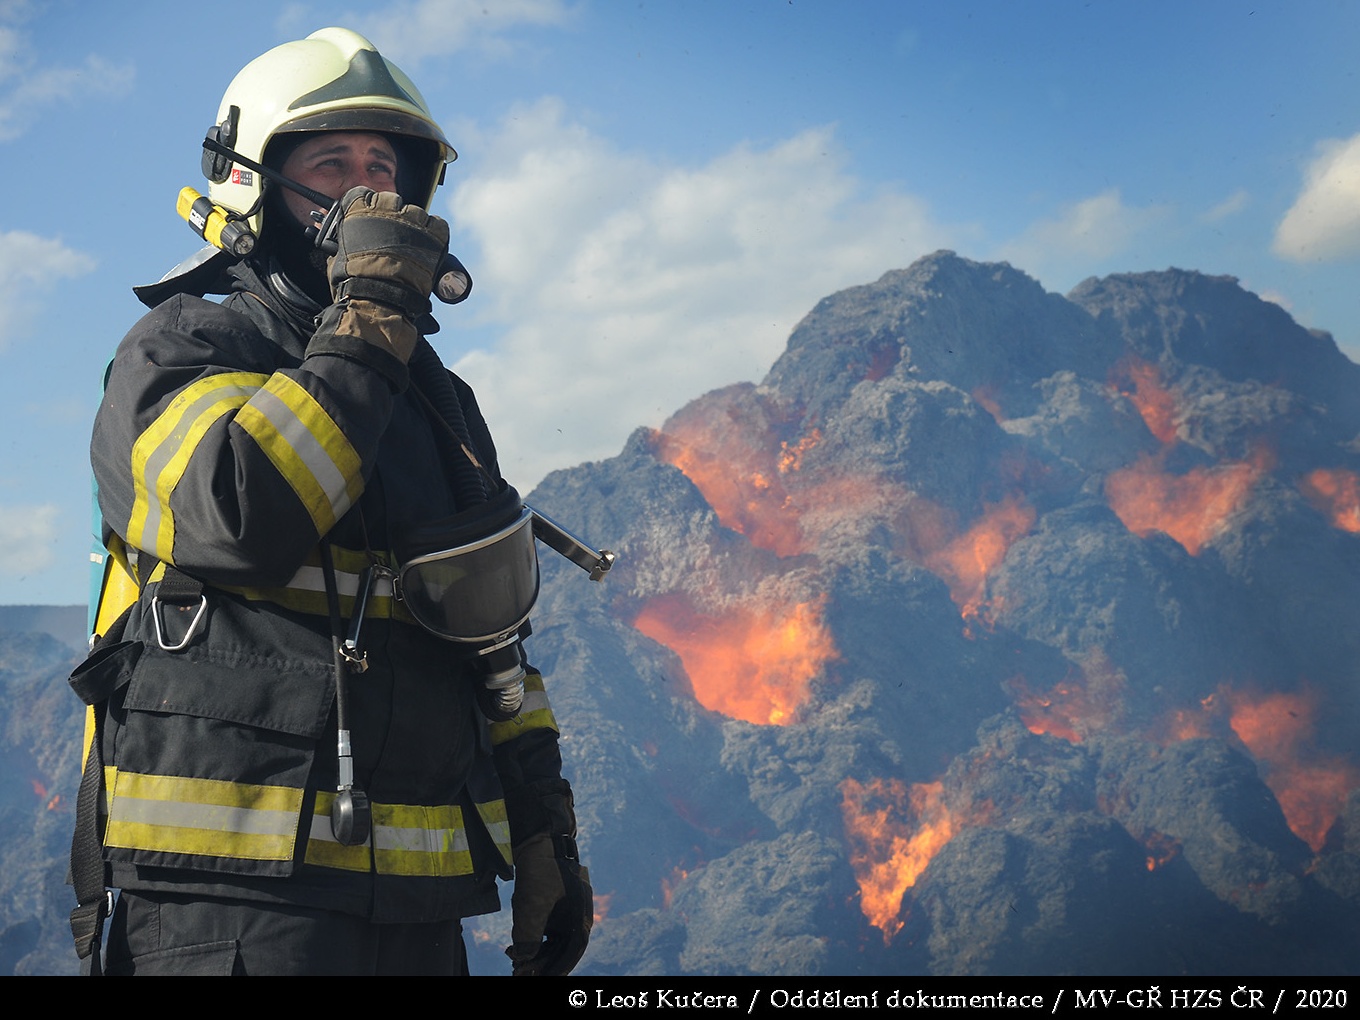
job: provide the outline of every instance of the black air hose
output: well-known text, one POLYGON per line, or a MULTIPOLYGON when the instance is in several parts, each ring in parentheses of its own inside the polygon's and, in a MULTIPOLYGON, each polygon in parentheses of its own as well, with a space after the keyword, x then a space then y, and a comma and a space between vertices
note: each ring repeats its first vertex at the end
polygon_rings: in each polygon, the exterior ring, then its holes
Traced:
POLYGON ((475 450, 452 379, 433 347, 423 337, 415 347, 409 362, 412 383, 418 393, 453 433, 457 443, 439 444, 452 479, 459 509, 465 509, 486 501, 488 497, 488 487, 482 472, 464 451, 475 450))

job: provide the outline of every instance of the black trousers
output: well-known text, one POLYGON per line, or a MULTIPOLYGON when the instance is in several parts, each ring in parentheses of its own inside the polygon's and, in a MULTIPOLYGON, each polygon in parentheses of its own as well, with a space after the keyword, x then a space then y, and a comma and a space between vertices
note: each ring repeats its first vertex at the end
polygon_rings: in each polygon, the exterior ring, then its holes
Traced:
POLYGON ((246 901, 209 899, 147 892, 121 894, 112 916, 104 970, 109 975, 466 975, 467 965, 459 920, 417 924, 376 924, 352 915, 302 907, 246 901))

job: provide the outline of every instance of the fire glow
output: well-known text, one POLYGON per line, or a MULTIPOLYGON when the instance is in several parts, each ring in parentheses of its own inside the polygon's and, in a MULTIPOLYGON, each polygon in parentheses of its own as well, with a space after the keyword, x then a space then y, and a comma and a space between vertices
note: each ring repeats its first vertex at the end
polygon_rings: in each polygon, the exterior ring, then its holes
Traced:
POLYGON ((1022 722, 1030 732, 1039 735, 1052 735, 1077 745, 1093 735, 1119 731, 1125 709, 1126 677, 1101 650, 1086 654, 1078 673, 1073 672, 1046 692, 1033 691, 1023 676, 1012 677, 1003 685, 1014 701, 1022 722))
POLYGON ((593 897, 593 923, 597 926, 607 918, 614 893, 595 893, 593 897))
POLYGON ((802 602, 787 608, 759 604, 735 605, 718 615, 699 613, 684 595, 672 594, 650 599, 633 623, 637 630, 673 650, 681 659, 697 700, 707 709, 758 725, 788 725, 808 698, 810 683, 838 653, 830 632, 823 622, 821 601, 802 602))
POLYGON ((1018 497, 1011 497, 999 504, 986 507, 982 516, 966 532, 924 553, 924 565, 948 584, 951 597, 965 620, 981 619, 990 623, 984 597, 986 581, 989 574, 1003 562, 1011 546, 1031 529, 1035 521, 1035 511, 1018 497))
POLYGON ((868 922, 882 931, 886 946, 903 927, 902 900, 932 860, 963 826, 977 821, 952 813, 944 801, 942 783, 914 784, 909 789, 899 780, 872 780, 865 785, 850 777, 841 783, 842 813, 860 894, 861 909, 868 922))
POLYGON ((724 429, 674 424, 671 432, 657 433, 657 456, 681 471, 701 492, 724 526, 743 535, 753 544, 784 557, 811 551, 799 522, 799 512, 781 477, 800 468, 803 454, 821 438, 816 431, 793 445, 784 443, 778 456, 773 451, 773 441, 764 445, 748 440, 746 430, 736 427, 724 429))
POLYGON ((1352 533, 1360 533, 1360 477, 1354 472, 1341 469, 1318 469, 1309 473, 1300 483, 1300 489, 1313 505, 1326 516, 1334 527, 1352 533))
POLYGON ((1164 865, 1177 856, 1181 849, 1179 841, 1162 833, 1151 831, 1141 841, 1148 852, 1145 862, 1146 869, 1151 872, 1164 865))
POLYGON ((666 910, 671 910, 675 889, 688 877, 689 872, 677 865, 669 877, 662 877, 661 882, 662 908, 666 910))
POLYGON ((1168 446, 1177 441, 1176 417, 1178 412, 1178 402, 1175 394, 1163 385, 1158 367, 1145 360, 1132 355, 1122 361, 1116 372, 1116 377, 1122 381, 1127 379, 1128 387, 1120 386, 1118 391, 1133 403, 1148 429, 1159 442, 1168 446))
POLYGON ((1226 735, 1229 728, 1257 763, 1262 778, 1275 796, 1292 832, 1319 853, 1350 792, 1360 786, 1360 769, 1341 758, 1310 749, 1319 705, 1311 691, 1258 693, 1224 687, 1200 701, 1199 709, 1178 710, 1169 720, 1162 743, 1226 735))
POLYGON ((1228 463, 1209 468, 1195 468, 1183 475, 1172 475, 1163 470, 1161 456, 1144 455, 1133 465, 1113 473, 1106 479, 1105 494, 1111 508, 1131 532, 1144 539, 1154 532, 1165 533, 1182 545, 1190 555, 1197 556, 1205 545, 1223 531, 1229 517, 1243 505, 1257 482, 1270 466, 1270 457, 1262 451, 1249 460, 1228 463))
POLYGON ((1306 693, 1271 693, 1258 696, 1242 692, 1228 692, 1229 725, 1261 766, 1263 779, 1276 796, 1291 830, 1317 852, 1321 851, 1329 831, 1341 811, 1349 792, 1360 785, 1360 770, 1339 758, 1306 752, 1312 734, 1317 707, 1315 700, 1306 693))

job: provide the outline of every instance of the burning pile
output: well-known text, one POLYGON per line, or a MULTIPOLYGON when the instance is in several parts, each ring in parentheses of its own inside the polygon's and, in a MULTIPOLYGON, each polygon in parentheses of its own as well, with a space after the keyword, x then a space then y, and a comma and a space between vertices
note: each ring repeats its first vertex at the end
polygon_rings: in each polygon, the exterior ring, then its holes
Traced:
POLYGON ((712 392, 679 411, 659 430, 638 430, 618 458, 549 477, 533 502, 614 542, 623 555, 609 601, 586 607, 547 570, 541 627, 571 638, 537 643, 563 722, 592 866, 611 904, 585 965, 599 972, 1080 972, 1337 971, 1357 966, 1340 948, 1360 939, 1360 684, 1360 367, 1231 280, 1177 271, 1087 281, 1064 300, 1013 269, 940 254, 822 301, 800 325, 765 381, 712 392))

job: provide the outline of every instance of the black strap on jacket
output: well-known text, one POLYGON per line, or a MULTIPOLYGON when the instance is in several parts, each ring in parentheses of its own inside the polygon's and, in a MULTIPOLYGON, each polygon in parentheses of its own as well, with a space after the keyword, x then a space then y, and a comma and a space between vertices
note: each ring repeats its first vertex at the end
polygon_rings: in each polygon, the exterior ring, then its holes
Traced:
POLYGON ((78 906, 71 912, 70 923, 77 955, 82 962, 82 972, 94 976, 102 975, 100 952, 104 921, 112 912, 112 893, 108 886, 108 868, 104 860, 98 821, 98 806, 103 790, 103 764, 101 742, 103 712, 96 706, 95 713, 96 723, 77 796, 76 826, 73 833, 70 858, 70 875, 78 906))
MULTIPOLYGON (((70 914, 70 924, 78 958, 82 961, 82 972, 94 976, 102 974, 100 954, 104 921, 112 912, 112 893, 109 887, 108 867, 104 860, 102 834, 99 822, 99 810, 104 790, 104 765, 102 755, 102 733, 107 701, 106 696, 92 705, 94 727, 77 795, 76 818, 70 853, 70 880, 78 903, 70 914)), ((87 662, 122 640, 132 608, 130 605, 95 645, 87 662)), ((84 699, 88 692, 77 689, 84 699)))
MULTIPOLYGON (((78 903, 70 916, 71 930, 83 974, 100 977, 103 973, 101 956, 104 922, 112 913, 113 897, 108 866, 104 860, 99 811, 104 795, 104 764, 102 756, 102 734, 109 691, 100 692, 92 701, 93 692, 77 688, 77 693, 93 707, 94 728, 77 795, 76 822, 72 838, 70 861, 70 879, 78 903)), ((203 585, 166 562, 157 599, 171 605, 190 606, 202 598, 203 585)), ((93 647, 87 663, 122 641, 133 606, 130 605, 93 647)), ((146 556, 139 565, 141 578, 149 577, 156 565, 156 560, 146 556)), ((184 639, 186 643, 193 636, 191 631, 184 639)))

